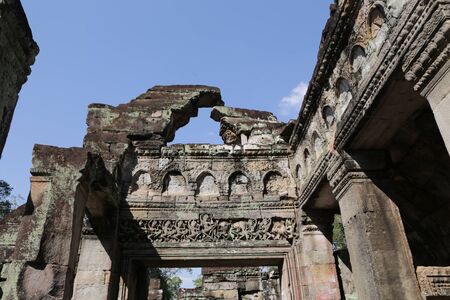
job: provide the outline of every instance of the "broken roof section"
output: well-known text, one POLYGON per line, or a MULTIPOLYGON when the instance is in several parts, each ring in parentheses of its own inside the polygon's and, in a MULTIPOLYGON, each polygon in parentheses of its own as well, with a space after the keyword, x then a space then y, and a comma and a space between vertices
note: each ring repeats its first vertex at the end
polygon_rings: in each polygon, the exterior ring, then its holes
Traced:
POLYGON ((91 151, 105 153, 109 153, 114 156, 123 152, 127 147, 130 140, 141 140, 152 141, 157 148, 173 140, 177 129, 187 124, 191 117, 196 117, 200 108, 224 105, 218 88, 206 86, 182 85, 173 86, 155 86, 129 103, 120 105, 116 107, 103 104, 90 104, 87 120, 88 130, 84 140, 84 146, 91 151))
POLYGON ((84 146, 88 151, 110 155, 110 158, 119 158, 126 150, 131 142, 149 150, 159 152, 161 148, 174 139, 176 130, 184 126, 189 122, 191 117, 196 117, 199 108, 213 107, 211 118, 221 123, 220 135, 226 145, 268 145, 285 144, 293 126, 280 122, 271 112, 225 107, 219 89, 214 87, 193 85, 176 85, 172 86, 155 86, 126 104, 121 104, 116 107, 104 104, 90 104, 87 120, 88 130, 84 140, 84 146))
POLYGON ((264 145, 285 144, 289 135, 285 132, 287 128, 293 128, 291 126, 279 121, 271 112, 228 107, 222 106, 220 107, 214 107, 211 113, 211 118, 221 124, 220 134, 225 144, 231 145, 246 144, 264 145))

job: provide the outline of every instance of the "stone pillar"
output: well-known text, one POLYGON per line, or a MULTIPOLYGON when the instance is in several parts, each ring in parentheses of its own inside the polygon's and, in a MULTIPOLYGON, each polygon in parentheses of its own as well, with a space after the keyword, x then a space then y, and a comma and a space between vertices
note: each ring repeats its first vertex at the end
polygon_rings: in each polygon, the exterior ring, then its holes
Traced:
POLYGON ((281 278, 281 300, 294 300, 293 295, 291 287, 291 279, 289 267, 289 258, 287 257, 286 256, 283 262, 281 278))
POLYGON ((149 291, 148 295, 147 300, 162 300, 163 298, 163 292, 161 288, 161 283, 159 278, 150 278, 149 281, 149 291))
POLYGON ((339 203, 354 277, 357 294, 359 299, 391 299, 404 300, 421 299, 411 254, 398 208, 391 199, 379 186, 383 186, 386 192, 386 181, 379 170, 384 164, 383 156, 371 157, 366 156, 354 160, 348 155, 335 164, 331 175, 333 191, 339 203))
POLYGON ((120 284, 119 290, 117 299, 129 300, 142 299, 147 299, 149 296, 150 280, 149 273, 147 268, 141 261, 132 259, 127 257, 123 257, 122 262, 120 284))
POLYGON ((332 248, 332 233, 333 213, 325 210, 308 210, 302 217, 299 258, 301 279, 300 278, 301 290, 301 299, 340 299, 340 292, 335 261, 332 248))
POLYGON ((111 276, 112 265, 112 261, 108 253, 112 245, 110 241, 106 242, 101 241, 94 235, 84 235, 81 243, 79 259, 74 285, 73 299, 108 299, 108 293, 111 276))
POLYGON ((286 255, 285 255, 282 268, 281 281, 281 300, 289 300, 300 299, 299 277, 298 274, 299 270, 296 258, 296 253, 295 249, 295 245, 290 252, 286 255))
POLYGON ((450 153, 450 62, 448 62, 446 67, 442 69, 437 79, 432 82, 422 93, 427 99, 430 105, 435 117, 436 122, 442 136, 448 152, 450 153))

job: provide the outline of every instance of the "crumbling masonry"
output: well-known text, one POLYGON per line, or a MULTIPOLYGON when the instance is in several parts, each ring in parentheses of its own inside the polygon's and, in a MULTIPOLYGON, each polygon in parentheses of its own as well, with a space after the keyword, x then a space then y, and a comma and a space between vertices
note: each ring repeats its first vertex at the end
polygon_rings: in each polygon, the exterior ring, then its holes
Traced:
POLYGON ((323 33, 317 64, 297 120, 286 124, 278 121, 271 113, 226 107, 217 88, 202 86, 156 86, 128 103, 115 107, 103 104, 90 104, 87 121, 88 130, 83 147, 66 149, 41 145, 34 147, 30 197, 26 204, 0 222, 1 299, 147 299, 149 291, 148 267, 240 267, 279 266, 282 299, 445 299, 450 297, 450 52, 450 0, 339 0, 332 6, 330 18, 323 33), (220 122, 223 145, 167 145, 174 137, 177 129, 187 124, 201 107, 212 107, 212 119, 220 122), (336 215, 340 214, 346 242, 333 240, 339 225, 336 215))
POLYGON ((25 14, 19 0, 0 0, 0 156, 1 156, 7 137, 14 112, 18 99, 18 94, 22 86, 26 82, 27 76, 31 73, 30 65, 32 65, 39 50, 33 39, 25 14))

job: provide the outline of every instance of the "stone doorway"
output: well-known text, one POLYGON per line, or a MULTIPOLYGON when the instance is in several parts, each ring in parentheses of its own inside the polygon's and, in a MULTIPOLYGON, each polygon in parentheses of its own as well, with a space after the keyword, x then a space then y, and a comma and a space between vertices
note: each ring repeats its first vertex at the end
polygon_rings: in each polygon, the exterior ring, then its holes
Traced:
POLYGON ((276 266, 264 267, 247 266, 245 267, 218 267, 216 262, 207 265, 215 265, 215 267, 203 267, 199 269, 200 273, 195 287, 185 288, 183 287, 177 288, 177 283, 171 280, 178 281, 176 269, 172 268, 156 268, 153 262, 135 262, 136 278, 134 281, 135 287, 127 290, 129 298, 132 292, 134 299, 165 300, 202 300, 211 299, 234 300, 277 300, 281 299, 281 284, 280 267, 276 266), (170 274, 176 274, 169 279, 170 274))

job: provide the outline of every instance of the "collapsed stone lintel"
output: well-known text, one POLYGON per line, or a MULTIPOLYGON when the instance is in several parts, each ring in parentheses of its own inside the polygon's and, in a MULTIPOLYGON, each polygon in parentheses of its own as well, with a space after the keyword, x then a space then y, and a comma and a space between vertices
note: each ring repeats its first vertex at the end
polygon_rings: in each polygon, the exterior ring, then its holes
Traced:
POLYGON ((292 124, 286 124, 280 121, 270 112, 236 108, 222 106, 220 107, 214 107, 211 113, 211 118, 221 124, 220 130, 220 134, 225 144, 233 145, 244 144, 271 145, 276 144, 286 144, 293 128, 292 124))

